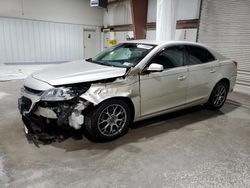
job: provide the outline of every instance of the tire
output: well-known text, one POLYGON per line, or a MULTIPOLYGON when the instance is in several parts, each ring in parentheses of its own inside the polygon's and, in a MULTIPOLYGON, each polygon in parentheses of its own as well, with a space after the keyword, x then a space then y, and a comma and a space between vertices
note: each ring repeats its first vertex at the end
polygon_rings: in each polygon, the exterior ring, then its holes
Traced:
POLYGON ((221 108, 224 104, 226 100, 228 92, 228 85, 224 82, 221 82, 217 83, 213 89, 213 90, 210 96, 208 101, 205 105, 206 108, 210 110, 217 110, 221 108))
POLYGON ((86 137, 91 141, 96 142, 105 142, 113 140, 118 138, 124 135, 128 132, 129 125, 131 121, 131 111, 128 104, 125 102, 121 100, 115 99, 112 99, 105 101, 95 107, 91 110, 85 116, 85 132, 87 133, 86 137))

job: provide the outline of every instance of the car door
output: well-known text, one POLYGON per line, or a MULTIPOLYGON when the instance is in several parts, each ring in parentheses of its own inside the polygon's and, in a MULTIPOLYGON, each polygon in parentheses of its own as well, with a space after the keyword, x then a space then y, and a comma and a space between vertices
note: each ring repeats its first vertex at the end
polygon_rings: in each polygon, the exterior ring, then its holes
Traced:
POLYGON ((186 101, 187 79, 187 67, 183 64, 184 57, 184 53, 183 46, 175 46, 164 49, 151 59, 147 66, 148 68, 150 64, 155 63, 163 65, 164 69, 162 72, 148 72, 146 69, 141 73, 140 78, 141 106, 141 116, 148 115, 168 109, 178 106, 183 105, 186 101))
POLYGON ((188 80, 187 99, 187 103, 195 102, 199 102, 201 100, 205 99, 209 94, 210 96, 211 86, 213 81, 213 77, 216 76, 219 66, 218 62, 212 54, 206 49, 202 47, 193 45, 185 45, 186 51, 186 57, 187 61, 184 61, 187 63, 188 67, 188 80))

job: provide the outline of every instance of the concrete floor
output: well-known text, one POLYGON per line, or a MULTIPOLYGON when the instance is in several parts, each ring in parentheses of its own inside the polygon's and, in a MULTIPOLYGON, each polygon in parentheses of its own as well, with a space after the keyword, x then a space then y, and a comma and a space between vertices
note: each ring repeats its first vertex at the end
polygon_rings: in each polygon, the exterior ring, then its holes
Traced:
POLYGON ((0 180, 0 187, 89 187, 144 187, 245 187, 250 187, 250 96, 234 93, 229 96, 229 100, 220 111, 214 112, 208 111, 200 107, 191 108, 183 111, 162 116, 135 124, 135 129, 129 131, 127 135, 115 141, 101 144, 92 143, 85 139, 75 140, 70 138, 62 142, 48 145, 43 145, 39 148, 27 142, 23 132, 21 119, 17 109, 17 98, 22 81, 11 81, 9 82, 0 82, 0 180))

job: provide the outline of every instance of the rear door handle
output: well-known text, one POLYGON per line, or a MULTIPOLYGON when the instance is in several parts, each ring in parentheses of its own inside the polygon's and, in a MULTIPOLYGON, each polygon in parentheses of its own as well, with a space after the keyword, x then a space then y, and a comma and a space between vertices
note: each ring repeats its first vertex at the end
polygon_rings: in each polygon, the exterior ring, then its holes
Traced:
POLYGON ((216 71, 216 69, 212 69, 211 68, 210 73, 215 73, 216 71))
POLYGON ((180 80, 181 81, 186 79, 186 76, 182 76, 184 75, 180 76, 179 75, 178 80, 180 80))

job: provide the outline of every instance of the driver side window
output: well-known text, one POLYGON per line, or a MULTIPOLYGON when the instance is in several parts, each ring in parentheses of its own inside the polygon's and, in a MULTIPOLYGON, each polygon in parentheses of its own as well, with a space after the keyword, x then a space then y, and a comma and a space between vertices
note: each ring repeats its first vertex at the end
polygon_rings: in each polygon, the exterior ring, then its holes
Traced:
POLYGON ((164 69, 168 69, 178 67, 183 66, 184 55, 184 51, 182 46, 174 46, 176 47, 172 47, 165 49, 157 55, 152 59, 150 64, 155 63, 162 65, 163 65, 164 69))

